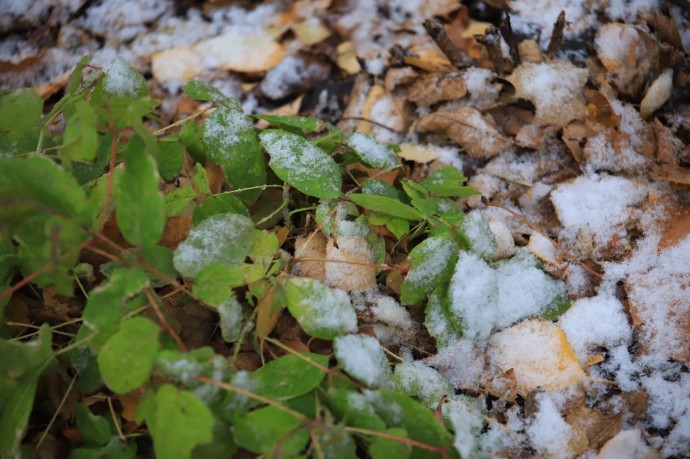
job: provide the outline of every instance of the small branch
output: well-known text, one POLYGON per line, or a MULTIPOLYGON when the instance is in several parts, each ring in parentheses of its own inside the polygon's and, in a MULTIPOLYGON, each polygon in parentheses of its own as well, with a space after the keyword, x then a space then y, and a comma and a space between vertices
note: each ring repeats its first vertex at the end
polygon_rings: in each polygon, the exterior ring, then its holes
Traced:
POLYGON ((111 397, 107 397, 107 401, 112 420, 117 432, 118 436, 122 442, 126 442, 126 437, 123 432, 114 409, 111 397))
POLYGON ((148 288, 145 291, 146 296, 158 319, 161 324, 166 331, 173 339, 179 347, 181 351, 186 353, 188 350, 178 334, 172 327, 163 314, 160 306, 151 292, 148 288))
POLYGON ((441 454, 445 458, 451 457, 445 449, 417 441, 410 438, 394 435, 383 432, 375 431, 356 427, 346 426, 345 429, 349 432, 356 434, 372 436, 386 439, 409 445, 411 446, 441 454))
POLYGON ((499 25, 499 30, 502 34, 503 38, 508 45, 510 50, 510 54, 514 65, 517 66, 521 64, 521 62, 517 46, 517 42, 513 33, 510 16, 506 9, 504 16, 501 21, 499 25))
POLYGON ((546 54, 550 59, 554 58, 557 52, 560 47, 563 37, 564 29, 566 24, 565 17, 565 11, 562 10, 559 15, 554 25, 554 27, 547 50, 546 54))
POLYGON ((482 196, 481 202, 488 206, 501 208, 520 220, 521 221, 548 240, 557 248, 565 254, 569 258, 590 273, 603 280, 603 275, 590 268, 576 257, 576 256, 549 237, 546 233, 519 214, 511 209, 499 203, 490 202, 485 196, 482 196))
POLYGON ((53 263, 48 263, 36 271, 27 276, 20 281, 1 293, 0 294, 0 301, 1 301, 15 293, 15 292, 31 282, 42 274, 48 271, 53 267, 53 263))
POLYGON ((387 130, 394 133, 401 135, 405 135, 405 133, 397 130, 388 126, 368 118, 357 116, 347 116, 340 119, 342 121, 346 121, 350 120, 355 121, 360 121, 369 123, 387 130))
POLYGON ((444 28, 440 22, 426 19, 423 24, 427 32, 439 48, 449 60, 452 65, 459 69, 464 69, 474 64, 474 60, 468 57, 465 53, 452 43, 444 28))
POLYGON ((501 47, 501 35, 499 31, 496 27, 491 26, 487 28, 484 35, 478 34, 474 35, 475 40, 486 48, 493 65, 495 72, 499 74, 504 74, 512 69, 512 63, 506 61, 503 57, 503 53, 501 47))

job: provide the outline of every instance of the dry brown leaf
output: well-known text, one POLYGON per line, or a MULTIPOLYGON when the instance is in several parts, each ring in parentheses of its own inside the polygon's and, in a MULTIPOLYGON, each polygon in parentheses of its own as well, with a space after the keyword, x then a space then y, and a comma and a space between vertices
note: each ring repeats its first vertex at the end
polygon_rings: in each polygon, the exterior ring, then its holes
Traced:
POLYGON ((225 175, 221 167, 217 165, 209 162, 205 166, 205 170, 207 174, 211 194, 215 195, 221 192, 223 184, 225 181, 225 175))
POLYGON ((408 49, 408 54, 404 58, 404 62, 409 65, 431 72, 448 71, 454 68, 446 56, 438 49, 434 43, 430 41, 419 44, 416 44, 408 49))
POLYGON ((639 96, 647 81, 649 74, 654 68, 658 59, 659 47, 655 40, 642 30, 630 25, 618 23, 609 23, 600 27, 596 34, 594 41, 597 56, 608 73, 607 78, 614 87, 625 96, 635 98, 639 96))
POLYGON ((535 63, 540 63, 544 62, 544 57, 538 44, 535 40, 531 39, 527 39, 518 43, 518 53, 522 62, 535 63))
POLYGON ((489 341, 489 360, 496 371, 503 372, 514 368, 519 393, 524 395, 540 387, 548 391, 560 390, 585 381, 585 374, 579 364, 574 352, 563 331, 551 322, 540 319, 532 319, 520 323, 510 328, 494 334, 489 341))
POLYGON ((205 61, 210 60, 214 63, 212 67, 244 73, 257 73, 264 72, 272 68, 282 60, 285 52, 283 46, 275 40, 275 34, 267 30, 248 30, 241 27, 233 26, 223 34, 217 37, 197 43, 194 47, 195 52, 199 53, 205 61))
POLYGON ((511 145, 510 140, 498 133, 494 127, 486 121, 478 110, 468 107, 451 110, 443 109, 425 116, 419 120, 415 130, 421 133, 443 133, 451 140, 462 146, 469 156, 477 158, 492 158, 511 145))
POLYGON ((515 141, 518 146, 537 150, 541 150, 546 146, 547 140, 554 136, 558 128, 551 126, 542 126, 538 124, 527 124, 522 126, 515 137, 515 141))
POLYGON ((170 217, 166 220, 164 230, 158 245, 174 250, 177 248, 180 243, 186 239, 192 226, 192 217, 185 215, 179 215, 170 217))
POLYGON ((584 446, 584 450, 577 451, 578 455, 584 453, 586 449, 593 448, 597 449, 620 431, 624 420, 623 416, 616 415, 612 416, 605 416, 598 412, 585 406, 581 406, 566 415, 566 421, 571 427, 573 431, 578 433, 585 439, 584 446))
POLYGON ((274 328, 282 313, 283 309, 273 312, 274 287, 269 285, 259 299, 256 308, 257 313, 256 320, 256 334, 261 337, 270 335, 274 328))
POLYGON ((608 127, 619 127, 621 119, 620 115, 616 114, 612 107, 609 99, 602 92, 593 90, 585 90, 585 95, 588 101, 587 108, 588 113, 587 118, 588 122, 599 124, 608 127))
POLYGON ((298 40, 305 46, 311 46, 324 40, 331 35, 331 31, 321 23, 321 21, 315 18, 308 18, 310 19, 293 24, 291 28, 298 40))
POLYGON ((429 163, 442 157, 443 148, 430 144, 419 144, 405 143, 400 145, 400 150, 398 154, 399 157, 405 160, 423 164, 429 163))
POLYGON ((384 88, 387 93, 391 93, 397 86, 404 85, 411 83, 418 78, 418 73, 409 67, 394 68, 396 67, 388 69, 384 78, 384 88))
POLYGON ((295 265, 301 276, 320 280, 324 280, 325 274, 325 268, 326 250, 327 238, 320 232, 308 237, 298 237, 295 242, 295 258, 302 259, 306 261, 298 261, 295 265))
POLYGON ((356 57, 357 57, 355 52, 354 45, 351 41, 344 41, 337 46, 336 50, 335 61, 338 66, 339 67, 350 75, 355 75, 361 71, 361 67, 356 57))
POLYGON ((652 125, 654 129, 657 150, 655 155, 656 159, 659 163, 672 164, 676 164, 678 159, 685 146, 681 140, 677 138, 669 128, 665 126, 657 119, 655 119, 652 125))
POLYGON ((515 69, 511 75, 505 78, 515 87, 516 97, 528 100, 533 103, 536 109, 535 118, 535 123, 563 127, 573 120, 582 120, 586 115, 586 109, 582 93, 588 77, 588 72, 566 61, 553 61, 555 62, 538 64, 530 63, 524 63, 515 69))
POLYGON ((151 70, 154 78, 160 83, 164 84, 176 82, 180 83, 194 78, 201 73, 204 68, 202 56, 196 52, 192 46, 184 46, 170 49, 155 53, 151 57, 151 70))
POLYGON ((597 459, 617 459, 624 458, 651 459, 657 457, 657 454, 647 445, 642 437, 642 433, 640 429, 632 429, 618 432, 616 436, 612 438, 602 447, 597 456, 597 459))
POLYGON ((326 257, 327 261, 325 267, 325 281, 328 285, 350 291, 363 291, 376 287, 376 267, 373 263, 373 256, 371 247, 365 239, 359 236, 349 236, 345 237, 338 237, 336 246, 334 239, 329 240, 326 246, 326 257))
POLYGON ((420 106, 427 107, 442 101, 447 101, 463 98, 467 93, 467 88, 464 79, 460 73, 445 73, 443 74, 436 74, 427 76, 418 80, 411 87, 408 99, 420 106))
POLYGON ((143 394, 138 391, 134 391, 126 394, 116 394, 115 396, 120 403, 121 407, 120 414, 122 417, 124 419, 131 422, 135 422, 136 416, 136 412, 141 398, 143 394))
MULTIPOLYGON (((371 117, 372 108, 376 102, 386 95, 384 88, 379 85, 373 85, 367 94, 361 112, 361 117, 368 119, 372 118, 371 117)), ((371 132, 373 128, 373 124, 364 121, 360 121, 357 126, 357 131, 367 133, 371 132)))
POLYGON ((670 98, 673 87, 673 70, 669 68, 664 71, 650 86, 640 104, 640 116, 644 119, 648 118, 657 110, 663 106, 666 101, 670 98))

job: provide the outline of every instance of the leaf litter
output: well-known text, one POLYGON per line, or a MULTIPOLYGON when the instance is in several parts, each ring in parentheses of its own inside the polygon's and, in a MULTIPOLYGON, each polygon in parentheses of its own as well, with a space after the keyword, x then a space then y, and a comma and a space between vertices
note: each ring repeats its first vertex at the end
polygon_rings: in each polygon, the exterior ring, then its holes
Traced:
MULTIPOLYGON (((1 24, 8 41, 0 50, 2 87, 33 86, 47 103, 54 103, 81 55, 92 54, 91 65, 106 69, 103 90, 114 97, 140 97, 144 81, 126 62, 149 74, 148 90, 162 101, 157 114, 164 123, 203 110, 205 101, 186 100, 178 89, 193 76, 209 82, 225 97, 236 98, 248 114, 276 111, 300 98, 290 110, 334 123, 348 135, 340 140, 310 142, 291 129, 266 131, 259 135, 273 174, 303 193, 295 203, 265 192, 256 202, 242 194, 252 217, 234 212, 208 215, 177 240, 168 264, 189 279, 216 262, 230 269, 248 265, 253 225, 260 220, 272 232, 290 209, 306 208, 305 216, 282 220, 294 242, 281 243, 282 258, 296 257, 291 279, 270 287, 238 281, 247 298, 259 298, 262 333, 322 354, 333 353, 342 370, 371 389, 393 388, 401 392, 347 392, 348 407, 361 416, 359 403, 403 437, 414 438, 408 417, 419 408, 407 394, 434 410, 438 405, 451 426, 453 449, 464 457, 503 457, 527 452, 552 457, 682 457, 690 454, 689 297, 688 163, 687 54, 690 44, 690 11, 650 1, 596 0, 586 5, 558 0, 387 2, 365 0, 217 5, 213 2, 153 2, 139 0, 61 5, 43 18, 36 7, 7 11, 13 20, 1 24), (456 199, 453 205, 472 212, 444 215, 445 198, 410 189, 395 209, 357 188, 391 168, 388 182, 401 189, 448 164, 463 172, 484 196, 521 214, 600 276, 591 275, 530 226, 497 207, 482 205, 476 197, 456 199), (311 218, 310 209, 341 198, 343 190, 354 193, 349 211, 343 203, 326 204, 328 218, 311 218), (423 26, 425 19, 439 20, 449 42, 431 38, 423 26), (423 232, 394 234, 396 211, 423 232), (40 39, 40 21, 61 32, 59 38, 40 39), (359 157, 363 165, 340 177, 349 155, 359 157), (463 235, 448 245, 447 231, 463 235), (553 25, 564 10, 565 26, 553 25), (276 316, 276 303, 290 312, 276 316), (645 402, 623 402, 634 395, 645 402), (493 23, 501 33, 484 30, 493 23)), ((198 392, 167 384, 139 399, 138 420, 146 419, 156 454, 166 458, 211 441, 212 415, 198 392), (179 439, 166 444, 155 439, 201 422, 179 439)), ((233 427, 238 446, 262 454, 291 429, 297 432, 283 447, 298 454, 309 440, 303 425, 273 406, 245 411, 246 419, 233 427), (252 416, 269 427, 256 438, 252 416)), ((205 118, 201 139, 212 161, 226 169, 225 188, 238 185, 239 172, 216 158, 247 138, 258 146, 250 120, 234 108, 222 127, 214 123, 222 109, 205 118)), ((200 337, 228 355, 227 342, 240 341, 252 326, 251 303, 231 297, 220 307, 221 338, 200 337)), ((109 389, 120 393, 132 383, 106 364, 120 356, 100 353, 109 389)), ((445 436, 421 421, 419 436, 433 446, 445 436)), ((114 346, 136 322, 131 318, 120 330, 104 323, 114 346)), ((1 142, 2 155, 12 155, 10 145, 24 145, 24 137, 1 142)), ((137 299, 111 292, 110 303, 124 305, 137 299)), ((256 352, 248 340, 231 351, 236 354, 256 352)), ((237 374, 230 379, 240 387, 254 387, 237 374)), ((41 324, 44 315, 29 310, 28 320, 41 324)), ((207 373, 220 381, 227 375, 220 367, 207 373)), ((34 300, 23 289, 12 301, 34 300)), ((15 238, 25 248, 30 239, 15 238)), ((267 183, 260 177, 247 185, 267 183)))

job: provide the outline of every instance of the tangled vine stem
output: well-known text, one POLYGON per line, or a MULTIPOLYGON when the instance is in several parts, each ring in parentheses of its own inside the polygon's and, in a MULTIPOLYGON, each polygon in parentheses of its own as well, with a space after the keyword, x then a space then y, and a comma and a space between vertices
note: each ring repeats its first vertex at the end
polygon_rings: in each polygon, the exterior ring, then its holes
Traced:
POLYGON ((483 204, 493 207, 501 208, 517 218, 545 238, 558 249, 563 252, 566 256, 579 265, 588 272, 602 280, 604 275, 592 269, 581 261, 573 254, 551 238, 541 229, 513 210, 499 203, 490 202, 485 196, 482 196, 481 200, 483 204))

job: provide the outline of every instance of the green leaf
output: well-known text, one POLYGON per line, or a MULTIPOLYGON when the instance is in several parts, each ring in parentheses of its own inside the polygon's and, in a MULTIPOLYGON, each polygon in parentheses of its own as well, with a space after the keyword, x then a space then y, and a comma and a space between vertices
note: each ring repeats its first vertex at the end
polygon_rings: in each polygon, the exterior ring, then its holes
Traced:
POLYGON ((272 406, 268 406, 251 412, 236 421, 234 428, 234 437, 237 444, 243 448, 255 453, 262 453, 275 456, 278 447, 282 457, 292 457, 303 449, 309 439, 309 432, 303 428, 298 428, 302 422, 291 415, 272 406))
POLYGON ((104 382, 114 393, 127 393, 139 387, 149 379, 151 374, 159 347, 159 341, 158 337, 159 329, 158 325, 142 317, 135 317, 122 323, 119 331, 109 338, 98 355, 98 363, 100 372, 104 382))
POLYGON ((19 449, 33 405, 38 379, 41 373, 53 357, 50 327, 45 323, 40 329, 37 339, 24 343, 0 340, 0 353, 3 357, 0 362, 0 457, 19 457, 19 449))
POLYGON ((236 342, 240 337, 242 329, 242 307, 238 301, 233 296, 220 304, 218 308, 220 319, 221 336, 225 342, 236 342))
POLYGON ((369 216, 368 220, 371 225, 384 225, 399 239, 409 232, 410 228, 409 220, 384 214, 373 213, 369 216))
POLYGON ((459 248, 454 240, 449 237, 442 236, 428 237, 413 249, 409 255, 411 267, 401 287, 400 301, 404 304, 410 305, 419 303, 424 299, 438 286, 449 281, 453 273, 453 269, 457 261, 459 248))
POLYGON ((118 437, 113 437, 105 446, 99 447, 83 447, 74 449, 70 454, 69 459, 92 459, 96 458, 101 459, 134 459, 137 457, 135 445, 121 442, 118 437))
POLYGON ((357 331, 357 318, 349 297, 343 290, 330 288, 321 282, 313 279, 303 278, 290 278, 285 285, 285 292, 288 310, 308 334, 314 337, 329 340, 341 335, 357 331))
POLYGON ((266 264, 270 263, 279 247, 279 240, 275 234, 264 230, 254 230, 252 233, 252 247, 249 253, 249 256, 254 263, 261 263, 266 264))
POLYGON ((106 71, 104 76, 97 86, 94 95, 97 102, 101 100, 112 104, 112 98, 117 98, 121 99, 125 98, 138 99, 147 96, 148 92, 146 82, 143 76, 126 61, 119 57, 110 63, 106 71))
POLYGON ((34 89, 18 89, 0 96, 0 157, 7 155, 15 155, 34 151, 37 145, 41 126, 41 118, 43 106, 43 101, 34 89))
POLYGON ((208 102, 211 101, 216 102, 230 109, 241 111, 241 107, 237 101, 225 95, 218 89, 199 79, 194 79, 187 82, 182 89, 191 99, 208 102))
POLYGON ((540 314, 541 317, 547 320, 555 321, 569 309, 572 305, 572 301, 565 295, 558 295, 551 304, 545 311, 540 314))
POLYGON ((400 160, 394 151, 386 146, 379 143, 371 136, 360 132, 355 132, 347 139, 347 144, 362 160, 368 166, 381 169, 385 169, 392 168, 400 164, 400 160))
POLYGON ((165 199, 158 189, 159 179, 155 162, 145 151, 139 139, 133 138, 128 146, 125 157, 125 169, 118 182, 118 194, 116 204, 116 214, 118 226, 126 240, 135 245, 155 245, 161 237, 165 224, 165 199))
POLYGON ((177 388, 171 384, 166 384, 158 389, 155 398, 155 410, 152 418, 148 418, 147 422, 154 444, 154 451, 158 459, 186 459, 190 457, 193 449, 198 445, 209 443, 213 440, 214 417, 209 408, 191 392, 177 388))
POLYGON ((234 296, 233 288, 242 285, 244 276, 243 272, 234 268, 230 268, 220 263, 216 263, 206 266, 200 270, 196 276, 192 291, 194 295, 206 303, 218 307, 234 296))
MULTIPOLYGON (((435 417, 432 411, 418 402, 397 391, 382 390, 368 393, 367 397, 374 407, 376 411, 386 423, 388 427, 400 427, 407 431, 411 439, 433 446, 447 448, 452 458, 456 455, 452 449, 453 437, 435 417)), ((414 446, 410 457, 414 459, 429 458, 442 458, 441 454, 433 452, 414 446)))
POLYGON ((266 130, 259 135, 261 145, 266 149, 270 157, 269 165, 280 179, 291 185, 306 195, 324 199, 334 199, 341 195, 342 180, 340 170, 335 161, 322 150, 302 137, 298 135, 278 130, 266 130))
POLYGON ((165 216, 168 217, 181 214, 187 207, 198 195, 191 185, 186 185, 182 187, 174 189, 165 195, 165 216))
POLYGON ((369 179, 363 184, 362 189, 362 193, 367 194, 371 194, 375 195, 384 196, 401 201, 403 198, 403 194, 396 188, 392 185, 388 183, 381 180, 375 179, 369 179))
POLYGON ((369 430, 382 431, 385 429, 385 424, 376 413, 372 405, 363 394, 358 392, 344 389, 330 389, 327 394, 328 405, 338 420, 343 422, 350 426, 369 430))
POLYGON ((246 217, 251 217, 247 208, 239 199, 230 194, 222 194, 205 198, 200 205, 195 208, 192 219, 194 227, 207 218, 218 214, 231 213, 242 215, 246 217))
POLYGON ((356 453, 357 447, 351 435, 345 429, 343 425, 332 425, 314 429, 315 436, 323 453, 324 458, 331 459, 357 459, 358 457, 356 453))
POLYGON ((230 424, 217 416, 214 420, 213 438, 212 442, 197 446, 192 452, 191 457, 195 459, 227 459, 235 457, 238 448, 233 438, 229 433, 232 430, 230 424))
POLYGON ((51 209, 67 217, 75 218, 79 223, 88 223, 86 197, 84 192, 72 175, 65 171, 51 160, 41 156, 27 156, 29 157, 0 158, 0 220, 8 223, 17 206, 28 206, 29 210, 35 213, 35 206, 51 209))
MULTIPOLYGON (((239 109, 229 109, 220 107, 216 109, 203 123, 201 137, 208 159, 212 162, 221 166, 224 171, 229 183, 236 189, 261 186, 266 184, 266 171, 264 159, 259 142, 250 119, 239 109)), ((242 192, 242 197, 248 201, 254 201, 260 193, 261 189, 242 192)))
MULTIPOLYGON (((411 456, 412 449, 411 445, 403 442, 387 438, 372 436, 369 448, 369 453, 372 459, 387 459, 391 458, 402 459, 407 459, 411 456)), ((382 432, 386 434, 406 438, 408 437, 407 430, 400 428, 390 428, 382 432)))
POLYGON ((162 179, 168 182, 176 178, 179 174, 183 166, 184 160, 184 156, 182 146, 179 141, 178 136, 169 136, 159 140, 159 146, 156 158, 159 173, 162 179))
POLYGON ((392 374, 389 363, 382 347, 377 339, 368 335, 357 334, 335 337, 333 344, 334 352, 339 364, 345 372, 358 381, 372 388, 376 388, 389 386, 392 374))
POLYGON ((322 131, 325 127, 325 124, 321 121, 312 117, 300 116, 286 116, 263 114, 265 115, 254 115, 254 117, 268 122, 282 129, 296 128, 306 134, 309 133, 322 131))
POLYGON ((80 161, 89 161, 95 159, 98 148, 97 117, 94 109, 84 99, 78 99, 73 106, 73 112, 67 119, 66 125, 63 138, 63 147, 61 151, 65 158, 69 160, 80 161))
POLYGON ((454 395, 454 391, 445 378, 436 370, 426 365, 420 360, 402 362, 396 365, 394 375, 392 379, 395 388, 419 400, 431 410, 435 410, 445 395, 450 397, 454 395))
POLYGON ((220 263, 227 267, 232 267, 240 265, 249 253, 252 243, 251 233, 253 229, 253 222, 248 218, 242 215, 231 213, 224 213, 209 217, 191 230, 186 240, 181 243, 175 251, 173 262, 176 269, 185 277, 194 277, 205 267, 215 263, 220 263))
POLYGON ((179 133, 181 142, 182 142, 190 155, 199 164, 205 164, 207 160, 205 149, 201 140, 201 130, 199 125, 194 122, 187 122, 181 129, 179 133))
POLYGON ((434 290, 429 297, 425 311, 425 326, 430 336, 436 339, 437 347, 444 347, 449 345, 455 340, 463 335, 462 327, 460 321, 455 321, 450 311, 451 304, 448 295, 448 288, 445 284, 434 290))
POLYGON ((397 217, 415 221, 423 218, 424 216, 420 211, 408 205, 404 204, 398 200, 383 196, 368 194, 360 194, 352 193, 347 195, 348 199, 360 206, 370 210, 397 217))
POLYGON ((274 400, 287 400, 308 393, 317 387, 325 376, 325 372, 306 361, 305 358, 310 360, 328 369, 328 356, 311 353, 302 353, 303 358, 297 355, 289 354, 272 361, 255 371, 254 375, 261 384, 256 392, 274 400))
POLYGON ((102 446, 106 444, 114 436, 109 423, 104 417, 93 415, 87 407, 82 403, 78 403, 75 408, 76 424, 87 445, 102 446))
POLYGON ((452 166, 444 166, 430 174, 426 179, 419 183, 424 188, 430 193, 438 197, 463 197, 480 194, 475 188, 461 185, 468 180, 458 169, 452 166))
POLYGON ((130 309, 127 304, 127 300, 139 292, 150 283, 144 271, 137 269, 125 269, 121 268, 114 271, 108 282, 102 284, 91 291, 82 315, 83 325, 76 338, 81 339, 92 333, 96 335, 88 343, 94 347, 101 346, 117 329, 121 319, 130 309))

